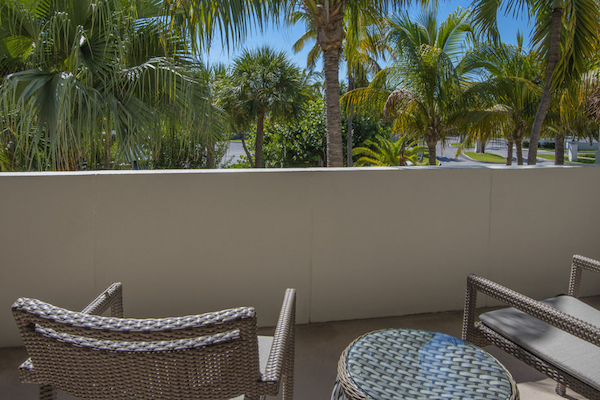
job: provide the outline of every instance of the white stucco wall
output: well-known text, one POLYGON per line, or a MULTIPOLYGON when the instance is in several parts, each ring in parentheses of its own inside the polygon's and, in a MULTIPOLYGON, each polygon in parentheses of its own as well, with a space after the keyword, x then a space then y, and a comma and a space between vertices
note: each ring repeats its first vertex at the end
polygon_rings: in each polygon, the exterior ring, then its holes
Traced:
MULTIPOLYGON (((298 289, 298 323, 385 316, 458 309, 463 306, 466 275, 473 271, 537 298, 567 291, 571 255, 578 253, 600 259, 598 241, 600 186, 600 167, 535 167, 446 169, 425 167, 238 171, 136 171, 129 172, 0 174, 0 347, 21 345, 9 307, 17 297, 34 297, 70 309, 80 309, 113 280, 124 283, 125 314, 129 317, 154 317, 194 314, 242 305, 256 306, 261 325, 274 325, 286 286, 298 289)), ((600 294, 600 280, 585 278, 584 294, 600 294)))

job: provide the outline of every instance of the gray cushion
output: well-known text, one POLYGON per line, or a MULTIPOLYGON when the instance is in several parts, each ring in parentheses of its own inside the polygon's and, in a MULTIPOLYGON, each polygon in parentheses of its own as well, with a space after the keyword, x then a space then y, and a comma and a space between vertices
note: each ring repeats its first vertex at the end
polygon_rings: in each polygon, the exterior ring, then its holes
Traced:
POLYGON ((261 373, 265 373, 268 360, 274 338, 275 337, 269 336, 258 336, 259 352, 259 359, 260 369, 261 373))
MULTIPOLYGON (((596 346, 513 308, 509 308, 481 314, 480 319, 484 324, 540 358, 554 365, 600 391, 600 347, 596 346)), ((600 311, 570 296, 559 296, 554 298, 541 301, 565 313, 587 322, 600 328, 600 311)))

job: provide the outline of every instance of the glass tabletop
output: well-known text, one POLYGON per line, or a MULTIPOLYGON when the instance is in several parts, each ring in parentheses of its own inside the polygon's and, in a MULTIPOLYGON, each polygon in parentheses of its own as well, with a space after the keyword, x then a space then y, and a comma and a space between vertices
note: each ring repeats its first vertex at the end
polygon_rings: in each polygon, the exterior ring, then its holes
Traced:
POLYGON ((401 399, 488 399, 506 400, 512 398, 512 379, 496 359, 478 347, 452 336, 437 332, 409 329, 387 329, 368 334, 357 340, 349 350, 346 360, 346 368, 349 377, 361 391, 374 400, 401 399))

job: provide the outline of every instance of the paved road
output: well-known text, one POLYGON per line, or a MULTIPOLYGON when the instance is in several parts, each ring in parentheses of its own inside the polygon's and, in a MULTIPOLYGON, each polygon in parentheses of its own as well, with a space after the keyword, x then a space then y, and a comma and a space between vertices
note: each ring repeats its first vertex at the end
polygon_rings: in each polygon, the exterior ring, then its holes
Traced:
MULTIPOLYGON (((438 143, 437 150, 437 159, 444 165, 482 165, 489 164, 473 160, 461 154, 457 159, 456 155, 457 147, 451 146, 452 142, 457 144, 458 140, 450 140, 443 149, 441 143, 438 143)), ((506 158, 508 153, 508 148, 503 138, 489 142, 486 146, 485 153, 492 153, 500 156, 506 158)), ((553 161, 537 157, 537 165, 548 164, 553 164, 553 161)), ((528 149, 523 149, 523 155, 524 163, 527 164, 528 153, 528 149)), ((516 153, 516 149, 513 149, 513 165, 517 165, 516 153)), ((538 154, 545 151, 541 150, 538 150, 538 154)), ((555 153, 553 152, 547 152, 549 155, 555 153)))
MULTIPOLYGON (((442 166, 454 166, 483 165, 488 164, 473 160, 463 155, 456 157, 457 147, 451 146, 451 142, 456 144, 457 140, 451 140, 443 147, 441 143, 438 143, 437 150, 437 159, 441 162, 442 166)), ((226 165, 227 162, 235 163, 239 156, 245 154, 241 143, 237 142, 231 142, 222 165, 226 165)), ((491 142, 486 145, 486 152, 496 154, 506 158, 508 150, 506 143, 502 138, 491 142)), ((553 161, 547 160, 538 157, 537 161, 538 165, 545 164, 553 164, 553 161)), ((526 165, 528 154, 528 150, 523 148, 523 156, 526 165)), ((513 165, 517 165, 516 156, 513 159, 513 165)), ((550 155, 554 152, 548 152, 550 155)), ((539 152, 543 152, 541 149, 539 152)))
POLYGON ((245 155, 241 142, 230 142, 228 150, 220 167, 224 165, 237 163, 239 156, 245 155))

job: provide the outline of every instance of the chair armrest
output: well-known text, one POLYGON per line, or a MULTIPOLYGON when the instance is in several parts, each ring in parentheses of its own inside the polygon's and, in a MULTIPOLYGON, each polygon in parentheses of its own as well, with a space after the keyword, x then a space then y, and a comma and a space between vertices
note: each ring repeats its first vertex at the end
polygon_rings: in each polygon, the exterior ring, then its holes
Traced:
POLYGON ((568 295, 578 298, 579 296, 581 279, 583 270, 588 270, 593 272, 600 273, 600 262, 596 260, 584 257, 580 255, 573 256, 573 261, 571 271, 568 295))
POLYGON ((268 382, 278 382, 281 377, 283 368, 284 373, 291 366, 293 372, 294 355, 295 349, 295 319, 296 293, 295 289, 287 289, 285 295, 275 332, 273 342, 267 363, 265 372, 263 377, 263 381, 268 382))
POLYGON ((541 302, 521 294, 489 280, 470 273, 467 280, 467 299, 463 324, 463 335, 468 341, 475 321, 475 314, 476 292, 479 291, 536 318, 600 347, 600 328, 567 314, 541 302))
POLYGON ((98 296, 87 306, 82 311, 83 314, 100 315, 106 311, 110 306, 111 310, 111 317, 123 318, 122 288, 120 281, 112 284, 98 296))

